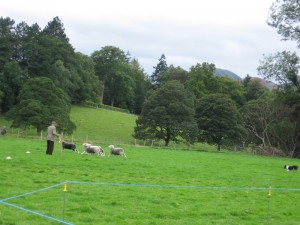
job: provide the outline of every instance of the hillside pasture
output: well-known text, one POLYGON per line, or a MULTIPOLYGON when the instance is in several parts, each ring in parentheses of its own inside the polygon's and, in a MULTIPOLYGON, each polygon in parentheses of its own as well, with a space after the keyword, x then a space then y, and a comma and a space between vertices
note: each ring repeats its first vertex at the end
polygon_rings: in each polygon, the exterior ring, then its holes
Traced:
POLYGON ((78 141, 87 141, 110 144, 111 143, 121 143, 134 144, 134 139, 132 136, 134 131, 135 121, 138 117, 136 115, 100 108, 91 108, 80 106, 73 106, 70 114, 71 120, 75 122, 77 129, 75 130, 73 135, 66 136, 67 139, 78 141))
MULTIPOLYGON (((299 171, 286 172, 282 167, 286 164, 297 164, 300 160, 285 158, 274 158, 249 155, 241 153, 219 152, 212 152, 201 149, 191 151, 176 149, 124 146, 127 158, 115 156, 107 157, 99 157, 95 155, 81 155, 65 149, 60 155, 60 147, 58 142, 55 143, 54 156, 45 155, 46 141, 5 136, 0 138, 0 166, 1 170, 0 195, 0 224, 20 225, 37 224, 41 225, 58 224, 63 220, 68 224, 82 225, 87 224, 155 224, 168 225, 197 224, 215 224, 248 225, 252 224, 293 225, 299 224, 300 218, 300 202, 299 171), (6 156, 11 156, 12 160, 6 160, 6 156)), ((103 146, 104 150, 108 154, 108 146, 103 146)))
MULTIPOLYGON (((134 138, 132 137, 137 116, 132 114, 121 112, 100 108, 95 108, 82 106, 78 106, 74 105, 71 110, 70 117, 72 121, 76 124, 77 129, 71 134, 64 134, 64 139, 67 141, 77 143, 90 142, 96 144, 113 144, 111 143, 120 144, 134 144, 135 142, 134 138)), ((6 119, 0 115, 0 127, 5 126, 7 127, 8 135, 18 137, 22 137, 38 139, 45 139, 46 132, 47 126, 42 133, 42 137, 37 136, 36 129, 32 127, 25 130, 17 128, 11 128, 12 121, 4 120, 6 119)), ((59 123, 57 128, 59 131, 59 123)))
MULTIPOLYGON (((65 141, 72 142, 80 145, 84 142, 89 142, 96 145, 108 145, 112 144, 117 145, 121 144, 123 145, 160 146, 164 145, 164 140, 137 140, 133 138, 135 123, 137 116, 132 114, 100 108, 95 108, 83 106, 73 105, 70 114, 71 120, 75 122, 77 129, 71 134, 64 134, 65 141)), ((36 129, 32 128, 32 127, 26 130, 10 128, 12 121, 8 121, 2 116, 0 116, 0 127, 6 125, 9 136, 30 138, 37 139, 45 139, 46 126, 42 134, 42 137, 36 135, 36 129)), ((216 150, 216 146, 210 146, 206 144, 198 143, 188 146, 186 144, 170 142, 169 147, 174 148, 183 148, 196 149, 204 147, 216 150)))

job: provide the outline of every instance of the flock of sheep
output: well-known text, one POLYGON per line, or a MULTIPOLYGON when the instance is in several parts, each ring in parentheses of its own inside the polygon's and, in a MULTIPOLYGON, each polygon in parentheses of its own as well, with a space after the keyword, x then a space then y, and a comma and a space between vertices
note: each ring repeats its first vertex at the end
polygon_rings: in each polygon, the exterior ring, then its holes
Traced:
MULTIPOLYGON (((99 156, 105 156, 105 153, 101 146, 96 146, 89 143, 83 143, 83 145, 84 151, 80 154, 96 154, 99 156)), ((115 146, 113 145, 109 145, 109 155, 107 156, 114 155, 118 155, 122 157, 126 157, 126 155, 123 149, 121 148, 115 148, 115 146)), ((58 141, 62 144, 62 149, 68 149, 72 150, 77 153, 80 153, 75 144, 63 141, 63 140, 58 141)))

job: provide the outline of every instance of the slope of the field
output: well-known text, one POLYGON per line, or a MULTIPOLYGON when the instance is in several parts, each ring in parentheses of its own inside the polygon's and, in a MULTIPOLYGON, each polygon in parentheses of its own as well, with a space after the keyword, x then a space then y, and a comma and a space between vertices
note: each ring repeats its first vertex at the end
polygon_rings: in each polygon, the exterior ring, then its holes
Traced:
MULTIPOLYGON (((64 134, 64 140, 79 143, 86 141, 99 144, 116 144, 120 143, 125 144, 134 144, 134 139, 132 136, 134 131, 135 123, 137 117, 136 115, 100 108, 95 108, 80 106, 72 106, 70 117, 75 124, 77 128, 74 130, 72 135, 64 134)), ((36 129, 32 128, 26 131, 19 129, 15 129, 11 128, 12 121, 6 120, 4 116, 0 115, 0 127, 6 126, 7 130, 7 135, 38 138, 37 136, 36 129)), ((42 134, 44 139, 46 128, 45 129, 42 134)), ((59 123, 58 125, 58 131, 59 129, 59 123)))
POLYGON ((72 121, 76 124, 77 128, 74 132, 72 136, 65 136, 65 139, 72 139, 80 141, 89 141, 97 143, 107 143, 105 144, 113 143, 132 144, 134 141, 133 135, 135 123, 137 116, 130 114, 99 108, 93 108, 78 106, 73 106, 71 112, 70 116, 72 121))

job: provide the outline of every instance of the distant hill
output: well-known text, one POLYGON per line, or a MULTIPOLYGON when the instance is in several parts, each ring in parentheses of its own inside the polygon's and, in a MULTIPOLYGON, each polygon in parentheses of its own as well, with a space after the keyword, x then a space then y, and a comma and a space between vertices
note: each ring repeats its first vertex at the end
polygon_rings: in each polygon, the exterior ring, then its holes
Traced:
MULTIPOLYGON (((230 78, 238 81, 242 81, 243 79, 236 74, 230 71, 224 69, 216 68, 215 72, 214 73, 215 76, 225 77, 229 77, 230 78)), ((259 81, 260 84, 265 87, 269 89, 269 90, 273 90, 277 86, 274 82, 266 80, 262 78, 256 77, 251 77, 251 79, 259 81)))
POLYGON ((238 81, 240 81, 243 79, 236 74, 228 70, 217 68, 216 69, 214 73, 215 76, 228 77, 238 81))

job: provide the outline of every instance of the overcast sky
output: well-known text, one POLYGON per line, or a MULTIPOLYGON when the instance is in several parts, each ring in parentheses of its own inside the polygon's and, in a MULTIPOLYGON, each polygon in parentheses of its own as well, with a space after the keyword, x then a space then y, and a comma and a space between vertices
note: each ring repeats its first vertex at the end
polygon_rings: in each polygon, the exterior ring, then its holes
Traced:
POLYGON ((269 27, 266 22, 270 6, 276 0, 151 0, 71 0, 53 0, 49 1, 37 0, 0 0, 0 15, 15 20, 16 24, 24 21, 29 25, 36 23, 43 29, 49 21, 58 16, 64 25, 66 34, 75 50, 87 55, 108 45, 118 47, 125 52, 129 51, 132 57, 137 58, 147 74, 151 75, 161 55, 165 54, 168 65, 179 66, 186 70, 198 63, 206 62, 215 64, 219 68, 230 70, 243 78, 248 74, 252 76, 257 76, 258 61, 263 59, 263 54, 269 54, 285 50, 296 51, 296 43, 281 41, 281 37, 274 28, 269 27))

